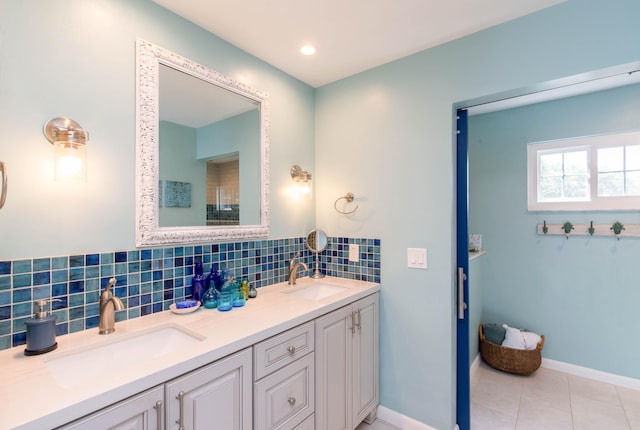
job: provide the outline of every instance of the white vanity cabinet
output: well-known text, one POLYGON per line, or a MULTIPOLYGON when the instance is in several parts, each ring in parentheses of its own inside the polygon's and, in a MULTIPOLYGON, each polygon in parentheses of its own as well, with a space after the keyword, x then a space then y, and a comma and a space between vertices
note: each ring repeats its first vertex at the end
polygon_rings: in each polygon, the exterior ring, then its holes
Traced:
POLYGON ((379 294, 375 293, 362 299, 319 318, 315 321, 316 347, 316 430, 352 430, 365 419, 369 422, 374 420, 379 398, 378 357, 378 334, 379 294))
POLYGON ((117 403, 93 414, 60 428, 66 430, 95 430, 99 429, 120 430, 154 430, 158 429, 195 430, 207 430, 213 428, 229 430, 252 430, 252 348, 247 348, 152 389, 117 403))
POLYGON ((214 428, 229 430, 250 430, 252 426, 252 349, 248 348, 194 371, 165 384, 167 411, 167 422, 166 429, 191 430, 206 430, 214 428))
MULTIPOLYGON (((285 331, 274 330, 275 326, 268 327, 251 342, 245 342, 239 351, 192 370, 182 367, 187 373, 180 376, 167 375, 163 383, 60 427, 66 430, 145 430, 149 429, 184 430, 222 429, 227 430, 352 430, 363 420, 374 420, 379 398, 378 361, 378 326, 379 288, 368 295, 359 294, 355 301, 341 299, 341 305, 328 304, 324 307, 291 315, 279 322, 285 331), (302 323, 290 329, 293 317, 302 323)), ((260 323, 260 309, 256 307, 256 314, 247 313, 245 326, 254 327, 260 323)), ((281 295, 273 294, 264 298, 277 305, 281 295)))
POLYGON ((313 429, 313 414, 315 407, 315 385, 314 322, 309 322, 254 345, 254 430, 290 430, 313 429))
POLYGON ((164 428, 163 424, 164 420, 164 388, 160 386, 134 396, 102 410, 89 416, 59 428, 62 430, 94 430, 98 429, 121 430, 154 430, 164 428))

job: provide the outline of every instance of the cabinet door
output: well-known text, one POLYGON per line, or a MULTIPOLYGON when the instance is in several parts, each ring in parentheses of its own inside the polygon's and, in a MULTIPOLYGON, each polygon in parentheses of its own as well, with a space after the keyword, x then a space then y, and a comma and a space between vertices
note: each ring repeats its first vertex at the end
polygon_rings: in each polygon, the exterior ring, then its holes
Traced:
POLYGON ((240 352, 215 362, 166 384, 167 402, 167 429, 208 430, 214 428, 229 430, 250 430, 252 425, 252 350, 249 348, 240 352))
POLYGON ((316 359, 316 426, 317 430, 350 430, 352 410, 350 390, 352 375, 352 355, 351 348, 353 335, 352 330, 351 306, 347 306, 317 319, 315 323, 316 359))
POLYGON ((379 353, 378 334, 379 294, 373 294, 353 304, 353 309, 355 313, 356 333, 353 344, 353 400, 354 426, 363 421, 377 406, 379 402, 379 388, 378 359, 379 353))
POLYGON ((106 408, 89 416, 59 428, 66 430, 96 430, 100 429, 117 430, 154 430, 162 428, 161 423, 164 418, 164 411, 163 407, 164 391, 162 386, 137 395, 106 408))

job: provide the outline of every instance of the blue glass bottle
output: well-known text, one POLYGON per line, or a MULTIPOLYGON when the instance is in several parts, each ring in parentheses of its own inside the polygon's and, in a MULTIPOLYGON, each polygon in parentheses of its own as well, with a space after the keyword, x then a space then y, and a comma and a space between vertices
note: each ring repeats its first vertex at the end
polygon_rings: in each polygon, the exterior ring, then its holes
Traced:
POLYGON ((203 303, 205 308, 209 309, 213 309, 217 307, 218 299, 218 293, 216 289, 212 286, 204 293, 203 299, 203 303))
POLYGON ((245 291, 242 287, 242 284, 235 279, 232 286, 233 292, 233 301, 232 303, 233 307, 240 307, 244 306, 246 302, 246 298, 245 291))
POLYGON ((225 282, 221 289, 220 293, 218 294, 217 309, 221 311, 228 311, 232 309, 233 305, 233 280, 231 279, 225 282))
POLYGON ((210 272, 206 277, 205 286, 206 289, 213 288, 219 293, 224 282, 223 278, 221 277, 221 273, 218 269, 218 265, 215 263, 213 263, 210 272))
POLYGON ((197 261, 195 265, 195 273, 192 279, 192 294, 193 300, 198 300, 202 305, 202 302, 205 290, 205 278, 203 275, 203 267, 201 261, 197 261))

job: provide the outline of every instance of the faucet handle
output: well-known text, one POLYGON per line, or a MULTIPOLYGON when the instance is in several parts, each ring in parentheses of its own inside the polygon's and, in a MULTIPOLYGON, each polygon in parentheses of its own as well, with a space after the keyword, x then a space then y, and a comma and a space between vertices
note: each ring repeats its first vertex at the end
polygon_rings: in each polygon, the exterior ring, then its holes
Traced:
POLYGON ((110 278, 101 295, 101 300, 104 299, 106 300, 108 297, 114 295, 113 293, 109 291, 111 287, 115 287, 115 286, 117 282, 116 278, 110 278))

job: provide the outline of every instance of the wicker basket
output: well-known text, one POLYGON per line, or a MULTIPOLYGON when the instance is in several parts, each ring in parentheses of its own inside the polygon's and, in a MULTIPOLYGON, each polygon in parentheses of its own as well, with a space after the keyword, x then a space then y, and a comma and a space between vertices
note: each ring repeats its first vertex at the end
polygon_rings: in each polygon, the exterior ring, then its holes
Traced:
POLYGON ((487 341, 483 332, 483 325, 479 324, 480 348, 481 355, 484 361, 493 368, 507 372, 520 375, 529 375, 535 372, 541 366, 541 352, 543 348, 545 339, 544 335, 541 335, 541 339, 535 350, 524 350, 505 347, 487 341))

